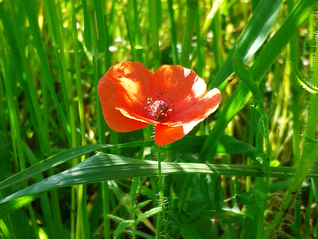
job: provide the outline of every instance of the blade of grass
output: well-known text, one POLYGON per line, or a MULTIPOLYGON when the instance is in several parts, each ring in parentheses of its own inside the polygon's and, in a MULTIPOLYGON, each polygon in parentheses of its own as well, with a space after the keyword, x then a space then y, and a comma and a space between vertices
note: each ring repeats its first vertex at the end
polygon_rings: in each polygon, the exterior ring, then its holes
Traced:
POLYGON ((22 208, 30 203, 41 195, 41 193, 35 193, 37 194, 29 195, 11 200, 0 205, 0 219, 2 219, 9 214, 21 208, 22 208))
MULTIPOLYGON (((52 237, 56 237, 63 238, 63 228, 62 224, 55 226, 53 220, 53 214, 51 208, 50 202, 47 194, 44 194, 40 196, 40 200, 41 206, 43 213, 45 225, 48 231, 48 235, 52 237)), ((31 163, 31 165, 35 165, 38 161, 38 160, 33 153, 29 147, 24 142, 23 147, 26 156, 31 163)), ((34 176, 37 183, 44 179, 41 173, 34 176)), ((56 221, 61 223, 61 219, 56 221)), ((59 215, 60 218, 62 217, 59 215)))
MULTIPOLYGON (((300 145, 300 139, 299 135, 300 135, 299 104, 299 89, 295 75, 290 73, 291 87, 291 94, 292 92, 291 101, 291 109, 293 116, 293 155, 294 167, 298 167, 300 159, 301 152, 300 145)), ((298 38, 296 33, 295 35, 290 41, 288 49, 288 54, 291 64, 287 60, 286 64, 290 70, 292 63, 295 67, 298 62, 298 38)), ((301 204, 295 204, 294 212, 295 226, 300 233, 301 229, 301 204)), ((291 12, 295 4, 294 0, 287 0, 288 11, 291 12)), ((301 194, 299 193, 296 200, 299 201, 301 200, 301 194)))
MULTIPOLYGON (((100 153, 87 159, 76 166, 70 169, 41 181, 10 195, 5 198, 0 200, 0 204, 15 198, 59 188, 86 183, 100 182, 106 180, 114 180, 134 177, 147 176, 156 176, 158 173, 158 164, 156 161, 142 160, 135 159, 109 154, 100 153)), ((254 165, 250 166, 242 165, 238 165, 189 163, 184 163, 162 162, 162 175, 175 174, 203 173, 205 174, 220 175, 243 176, 264 177, 264 174, 258 166, 254 165)), ((271 167, 270 172, 270 177, 276 177, 285 179, 294 177, 298 172, 296 168, 288 167, 271 167)), ((318 170, 315 168, 309 170, 307 177, 318 177, 318 170)))
POLYGON ((183 32, 182 45, 182 49, 180 59, 180 65, 186 67, 190 68, 189 59, 191 50, 193 33, 194 28, 195 24, 195 17, 196 11, 198 4, 198 0, 188 0, 187 3, 187 9, 185 23, 183 32))
POLYGON ((159 29, 158 28, 158 17, 160 14, 160 12, 158 12, 158 5, 157 7, 158 1, 156 0, 152 0, 150 1, 149 2, 149 12, 150 16, 149 16, 151 24, 150 23, 151 33, 151 41, 152 49, 154 60, 154 66, 155 70, 159 68, 160 66, 160 54, 158 42, 159 42, 158 33, 159 29))
MULTIPOLYGON (((81 146, 63 151, 59 153, 49 157, 44 160, 37 163, 31 166, 25 170, 10 177, 0 182, 0 189, 2 189, 21 181, 33 176, 46 170, 50 168, 55 167, 61 164, 70 160, 92 152, 97 151, 109 149, 131 148, 140 147, 152 147, 154 143, 153 139, 148 141, 137 141, 129 143, 110 145, 112 144, 100 145, 89 145, 81 146)), ((217 143, 212 150, 213 153, 222 155, 227 154, 238 154, 243 153, 252 156, 254 153, 254 148, 245 143, 239 141, 227 135, 223 135, 220 139, 220 142, 217 143)), ((193 153, 198 153, 207 136, 197 137, 190 136, 172 144, 163 147, 166 149, 177 151, 181 151, 193 153), (195 140, 196 144, 192 145, 195 140)))
POLYGON ((171 32, 171 36, 172 52, 173 63, 174 65, 178 64, 179 60, 178 58, 177 41, 177 32, 175 20, 174 15, 173 2, 172 0, 168 0, 168 7, 170 23, 171 27, 170 28, 171 32))
MULTIPOLYGON (((298 3, 282 25, 276 33, 270 40, 260 53, 250 69, 251 74, 255 82, 259 82, 267 71, 270 66, 292 37, 298 28, 306 18, 313 10, 314 2, 313 0, 300 0, 298 3)), ((251 96, 251 94, 246 86, 240 83, 239 85, 232 95, 219 115, 216 124, 210 133, 203 147, 199 156, 199 162, 203 162, 205 157, 209 154, 211 147, 218 139, 228 123, 234 116, 247 102, 251 96)))
MULTIPOLYGON (((258 5, 247 25, 237 42, 241 43, 240 44, 239 49, 244 62, 246 62, 260 47, 266 39, 268 34, 272 27, 278 13, 279 7, 282 1, 272 0, 262 0, 258 5)), ((235 52, 232 51, 217 74, 214 80, 210 83, 208 88, 212 88, 220 86, 233 72, 232 65, 232 57, 235 52)))
POLYGON ((52 76, 50 70, 50 68, 49 63, 44 50, 44 44, 41 38, 41 36, 38 23, 36 18, 37 14, 35 7, 36 4, 35 1, 29 1, 27 5, 25 2, 26 1, 22 1, 24 4, 26 11, 29 23, 33 41, 39 57, 42 71, 43 73, 44 78, 47 84, 52 98, 57 108, 58 113, 61 119, 61 121, 65 130, 66 136, 69 142, 70 142, 71 138, 70 131, 70 127, 67 122, 66 118, 55 91, 52 76))

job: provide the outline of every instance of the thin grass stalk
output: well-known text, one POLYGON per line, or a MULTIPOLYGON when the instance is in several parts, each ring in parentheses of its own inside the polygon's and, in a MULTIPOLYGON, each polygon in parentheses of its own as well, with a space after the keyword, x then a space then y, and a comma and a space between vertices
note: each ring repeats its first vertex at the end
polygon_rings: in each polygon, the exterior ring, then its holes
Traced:
MULTIPOLYGON (((104 238, 106 239, 110 239, 111 237, 111 233, 110 222, 109 218, 105 216, 110 213, 110 191, 108 185, 108 181, 103 181, 101 185, 102 189, 102 198, 103 216, 104 238)), ((112 54, 109 50, 109 47, 113 39, 113 34, 109 32, 109 25, 107 21, 106 23, 106 16, 104 16, 104 23, 106 27, 105 34, 106 34, 105 43, 105 50, 104 57, 105 61, 104 68, 105 68, 104 72, 108 71, 108 70, 111 66, 111 62, 112 54)), ((114 12, 114 9, 115 1, 112 2, 111 12, 114 12)), ((115 132, 115 137, 118 144, 118 134, 119 133, 115 132)), ((114 138, 114 134, 112 134, 112 139, 114 138)), ((103 8, 105 12, 107 10, 103 8)), ((106 143, 106 139, 104 136, 105 141, 106 143)), ((111 17, 110 15, 110 19, 112 19, 111 17)), ((104 127, 105 129, 105 125, 104 123, 104 127)), ((101 142, 103 142, 102 140, 101 138, 101 142)))
POLYGON ((150 22, 151 34, 151 44, 152 48, 153 56, 154 63, 153 64, 155 69, 158 69, 160 66, 160 54, 158 42, 159 41, 158 34, 159 29, 158 28, 158 14, 160 14, 157 4, 157 1, 155 0, 150 0, 149 3, 150 22))
POLYGON ((216 11, 211 26, 214 38, 213 36, 213 39, 212 44, 213 52, 215 56, 215 70, 217 73, 223 64, 224 60, 224 54, 222 38, 223 39, 221 32, 222 31, 221 22, 221 16, 219 12, 220 11, 216 11))
MULTIPOLYGON (((86 145, 85 126, 84 111, 84 107, 83 103, 81 79, 79 49, 78 44, 76 24, 76 17, 75 4, 74 0, 71 0, 72 30, 73 39, 74 57, 75 67, 76 79, 78 103, 79 120, 80 124, 81 140, 81 145, 86 145)), ((87 198, 86 191, 86 185, 81 185, 77 188, 78 196, 77 194, 78 202, 78 210, 77 227, 82 228, 82 232, 81 234, 84 239, 90 237, 88 219, 86 205, 87 198)), ((81 156, 81 161, 85 161, 85 155, 81 156)))
POLYGON ((195 24, 195 19, 196 11, 198 4, 198 0, 187 0, 187 9, 185 23, 183 32, 182 45, 182 49, 180 59, 180 65, 189 68, 190 66, 189 62, 190 63, 189 59, 192 45, 192 40, 193 32, 195 24))
MULTIPOLYGON (((293 146, 294 164, 296 167, 299 165, 300 155, 300 131, 299 108, 299 98, 300 88, 295 75, 291 73, 290 78, 291 76, 291 91, 292 95, 291 102, 291 108, 293 116, 293 146)), ((290 41, 288 49, 289 58, 291 63, 297 68, 298 62, 298 38, 296 34, 290 41)), ((288 0, 288 8, 290 12, 294 6, 295 5, 294 0, 288 0)), ((287 65, 290 62, 286 62, 287 65)))
MULTIPOLYGON (((293 116, 293 126, 292 124, 293 132, 293 162, 295 167, 298 167, 300 159, 301 152, 300 145, 300 131, 299 108, 299 86, 295 74, 290 73, 291 94, 291 109, 293 116)), ((291 68, 290 64, 293 64, 297 70, 298 60, 298 38, 296 34, 291 40, 288 47, 288 55, 287 59, 289 58, 291 62, 286 62, 290 70, 291 68)), ((296 203, 294 209, 294 217, 296 230, 301 231, 301 203, 296 203)), ((288 7, 288 11, 291 12, 295 4, 295 0, 287 0, 288 7)), ((301 202, 301 195, 302 194, 298 193, 296 200, 301 202)))
POLYGON ((197 51, 197 72, 200 77, 204 79, 205 79, 205 59, 204 54, 203 41, 201 37, 200 30, 200 19, 199 8, 197 8, 195 16, 195 25, 197 40, 197 45, 196 43, 197 51))
MULTIPOLYGON (((25 168, 25 155, 23 151, 23 139, 21 138, 21 134, 19 124, 19 120, 17 114, 17 105, 12 101, 16 101, 15 97, 13 96, 12 89, 13 84, 7 80, 6 79, 6 72, 5 74, 6 69, 4 69, 4 64, 1 64, 3 68, 4 80, 5 78, 6 93, 8 104, 8 109, 10 109, 10 126, 12 134, 11 133, 13 144, 13 149, 16 161, 16 165, 15 165, 20 171, 20 172, 24 170, 25 168)), ((31 225, 35 232, 37 231, 37 227, 35 222, 34 211, 32 205, 28 205, 27 209, 31 217, 31 225)), ((12 77, 15 73, 14 66, 15 65, 12 57, 11 57, 9 73, 12 77)), ((23 187, 27 187, 27 183, 23 181, 23 187)), ((9 78, 12 79, 14 78, 9 78)))
POLYGON ((141 40, 142 33, 140 27, 140 20, 141 20, 139 16, 140 14, 140 10, 142 6, 141 5, 138 11, 137 6, 137 2, 138 1, 134 0, 132 1, 131 1, 133 5, 134 19, 134 23, 135 35, 134 33, 135 41, 136 53, 138 57, 138 61, 145 63, 146 63, 144 55, 144 48, 142 44, 142 38, 141 40))
MULTIPOLYGON (((60 14, 58 7, 60 5, 56 5, 51 0, 43 2, 44 11, 46 15, 46 19, 48 23, 49 30, 52 36, 53 44, 54 51, 58 60, 58 71, 60 76, 65 107, 67 114, 67 119, 70 130, 69 147, 77 147, 76 136, 76 128, 75 111, 73 99, 74 99, 72 84, 72 82, 68 73, 68 65, 67 61, 68 57, 63 38, 61 18, 57 18, 60 14)), ((56 223, 60 228, 64 228, 63 227, 59 205, 59 198, 57 192, 53 190, 51 191, 52 199, 53 215, 56 223)), ((77 165, 77 159, 73 159, 73 166, 77 165)), ((52 175, 55 172, 51 171, 52 175)))
POLYGON ((137 53, 136 44, 136 35, 135 37, 136 31, 135 19, 137 16, 136 7, 136 0, 132 0, 127 2, 127 9, 124 14, 126 23, 127 33, 130 44, 132 56, 132 60, 135 61, 139 61, 139 58, 137 53))
MULTIPOLYGON (((50 203, 48 196, 48 194, 44 194, 39 197, 42 210, 44 218, 44 221, 48 231, 48 235, 51 236, 58 236, 59 238, 63 238, 63 226, 62 228, 60 224, 58 227, 54 227, 54 224, 52 211, 50 203)), ((37 164, 38 160, 33 153, 26 143, 24 143, 24 150, 25 154, 32 165, 37 164)), ((34 176, 37 182, 41 182, 44 178, 42 174, 41 173, 34 176)))
MULTIPOLYGON (((62 96, 68 122, 70 120, 69 101, 67 94, 69 90, 67 83, 68 81, 68 75, 65 67, 67 67, 64 55, 64 45, 61 36, 60 24, 57 15, 56 6, 53 1, 43 1, 43 5, 49 32, 53 42, 52 46, 54 54, 57 60, 57 67, 60 81, 62 89, 62 96)), ((68 142, 70 147, 72 147, 72 137, 71 140, 68 142)), ((69 126, 71 130, 71 126, 69 125, 69 126)))
MULTIPOLYGON (((85 133, 85 127, 84 108, 83 97, 81 80, 80 61, 79 49, 77 35, 76 21, 75 0, 71 0, 71 5, 72 25, 73 44, 74 52, 74 60, 75 70, 76 80, 77 92, 78 104, 79 120, 80 124, 81 140, 81 144, 82 146, 87 144, 85 133)), ((82 156, 82 160, 81 161, 85 160, 85 156, 82 156)))
MULTIPOLYGON (((207 16, 200 32, 201 33, 197 32, 197 35, 200 34, 200 39, 201 37, 202 41, 204 40, 210 28, 211 24, 217 15, 219 15, 218 12, 219 9, 221 5, 224 0, 217 0, 215 1, 214 1, 211 9, 207 15, 207 16)), ((190 61, 192 63, 194 59, 198 56, 198 45, 196 45, 193 50, 192 55, 192 57, 190 61)), ((214 38, 219 40, 222 38, 220 34, 220 38, 219 38, 215 35, 214 34, 214 38)), ((216 52, 214 51, 213 51, 214 53, 216 52)), ((216 56, 215 58, 217 59, 216 56)))
POLYGON ((34 0, 28 2, 27 5, 25 1, 22 1, 25 7, 26 12, 29 23, 33 41, 38 54, 44 79, 46 82, 52 98, 57 108, 58 113, 64 128, 67 139, 69 143, 71 140, 70 128, 67 122, 66 118, 55 91, 52 77, 48 60, 44 51, 44 44, 42 40, 39 27, 36 16, 37 16, 36 6, 36 2, 34 0))
MULTIPOLYGON (((99 101, 98 92, 97 88, 100 74, 99 71, 99 54, 98 47, 96 39, 97 39, 97 31, 96 33, 94 6, 91 2, 87 7, 86 11, 88 12, 89 21, 91 32, 90 40, 92 44, 93 69, 93 84, 95 91, 95 95, 97 111, 97 127, 98 143, 102 144, 106 143, 105 133, 106 129, 106 125, 103 116, 101 106, 99 101)), ((104 215, 103 219, 104 233, 104 238, 110 238, 110 227, 109 218, 106 217, 106 214, 109 213, 109 193, 108 182, 106 181, 102 183, 103 209, 104 215)))
POLYGON ((43 4, 46 15, 49 12, 48 16, 47 21, 52 24, 50 31, 53 36, 54 46, 55 50, 57 53, 58 61, 61 65, 60 66, 61 69, 60 76, 62 88, 65 87, 63 95, 65 94, 66 98, 65 99, 65 107, 68 114, 68 122, 70 129, 71 136, 71 140, 69 143, 70 147, 77 147, 76 136, 76 122, 74 100, 74 95, 72 85, 72 81, 68 71, 69 66, 68 62, 68 51, 66 47, 64 41, 67 40, 62 37, 64 35, 62 30, 63 24, 58 17, 60 14, 60 12, 57 12, 58 5, 55 5, 53 1, 47 1, 48 5, 44 2, 43 4))
MULTIPOLYGON (((10 79, 14 79, 15 74, 13 57, 10 57, 9 66, 7 64, 7 58, 4 51, 0 51, 0 64, 2 68, 2 72, 4 80, 5 89, 7 106, 10 111, 9 117, 11 133, 11 137, 15 162, 15 166, 21 171, 25 168, 25 160, 23 151, 22 146, 22 141, 19 127, 19 123, 16 106, 14 103, 15 101, 13 94, 12 89, 13 84, 12 84, 10 79), (19 163, 18 161, 19 158, 19 163)), ((8 219, 10 223, 12 223, 9 215, 8 219)), ((2 195, 0 195, 1 197, 2 199, 2 195)))
POLYGON ((50 155, 50 150, 48 132, 44 130, 43 122, 41 116, 41 112, 38 100, 37 99, 36 90, 34 86, 31 74, 26 57, 24 53, 25 49, 25 42, 23 42, 21 37, 18 37, 19 34, 16 29, 23 28, 23 24, 25 20, 25 16, 22 2, 20 3, 18 9, 18 13, 17 11, 16 15, 12 8, 12 4, 9 4, 10 14, 12 16, 11 20, 13 27, 11 30, 13 35, 15 39, 15 43, 18 49, 16 53, 20 53, 16 57, 21 63, 22 69, 26 77, 20 81, 22 88, 25 94, 26 99, 30 113, 31 119, 36 132, 39 139, 39 143, 42 153, 46 156, 50 155))
POLYGON ((168 9, 170 22, 171 38, 171 43, 172 53, 173 63, 174 65, 178 64, 179 60, 178 58, 177 41, 177 30, 174 16, 173 1, 174 0, 168 0, 168 9))

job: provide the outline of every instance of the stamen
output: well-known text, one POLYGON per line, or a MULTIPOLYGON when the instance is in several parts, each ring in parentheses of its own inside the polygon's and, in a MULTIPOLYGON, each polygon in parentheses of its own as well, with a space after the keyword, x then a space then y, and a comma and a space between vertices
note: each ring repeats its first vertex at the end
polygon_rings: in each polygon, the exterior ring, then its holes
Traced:
MULTIPOLYGON (((159 100, 153 101, 153 98, 151 97, 149 98, 147 98, 147 103, 148 107, 144 107, 144 109, 148 111, 145 115, 150 115, 157 121, 161 121, 164 119, 169 119, 168 114, 168 112, 170 112, 174 113, 174 107, 171 103, 171 108, 166 102, 166 100, 159 100)), ((169 98, 167 99, 171 102, 170 103, 174 101, 174 100, 169 98)), ((158 94, 155 94, 156 97, 159 98, 158 94)), ((161 92, 160 95, 163 95, 163 92, 161 92)))

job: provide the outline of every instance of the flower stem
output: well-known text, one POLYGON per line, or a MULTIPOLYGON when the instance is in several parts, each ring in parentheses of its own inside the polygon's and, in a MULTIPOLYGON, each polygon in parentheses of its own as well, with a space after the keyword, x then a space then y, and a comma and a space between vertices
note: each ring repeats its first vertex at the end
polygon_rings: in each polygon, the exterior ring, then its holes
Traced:
MULTIPOLYGON (((162 178, 161 169, 161 161, 162 159, 161 146, 158 145, 158 153, 157 157, 158 161, 158 176, 159 180, 158 184, 160 196, 160 201, 162 208, 162 217, 164 228, 164 238, 168 238, 167 229, 166 217, 165 212, 166 212, 165 208, 164 199, 164 192, 163 187, 164 183, 162 178)), ((159 229, 158 227, 157 230, 159 229)))

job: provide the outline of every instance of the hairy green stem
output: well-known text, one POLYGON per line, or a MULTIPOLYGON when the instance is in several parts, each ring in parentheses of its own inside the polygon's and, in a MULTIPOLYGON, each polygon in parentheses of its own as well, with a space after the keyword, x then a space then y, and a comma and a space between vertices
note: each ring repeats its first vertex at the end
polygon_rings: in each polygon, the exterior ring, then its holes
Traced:
MULTIPOLYGON (((161 146, 158 145, 158 153, 157 157, 158 161, 158 177, 159 179, 158 184, 160 196, 160 202, 162 207, 162 211, 161 216, 162 214, 162 219, 164 227, 164 237, 165 239, 168 238, 167 226, 166 217, 165 212, 166 214, 165 202, 163 184, 164 186, 163 178, 162 180, 161 165, 162 157, 161 146)), ((159 230, 159 228, 156 229, 159 230)))

